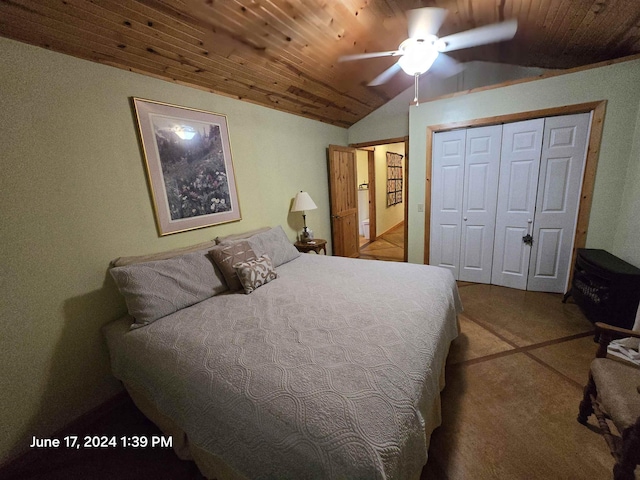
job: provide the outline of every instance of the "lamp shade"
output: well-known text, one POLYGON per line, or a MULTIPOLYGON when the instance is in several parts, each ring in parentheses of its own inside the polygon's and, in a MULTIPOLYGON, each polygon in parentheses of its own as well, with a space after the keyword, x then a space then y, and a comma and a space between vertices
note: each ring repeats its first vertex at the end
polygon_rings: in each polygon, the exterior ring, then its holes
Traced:
POLYGON ((296 194, 293 204, 291 208, 291 212, 296 212, 317 209, 316 205, 310 196, 307 192, 300 191, 300 192, 296 194))

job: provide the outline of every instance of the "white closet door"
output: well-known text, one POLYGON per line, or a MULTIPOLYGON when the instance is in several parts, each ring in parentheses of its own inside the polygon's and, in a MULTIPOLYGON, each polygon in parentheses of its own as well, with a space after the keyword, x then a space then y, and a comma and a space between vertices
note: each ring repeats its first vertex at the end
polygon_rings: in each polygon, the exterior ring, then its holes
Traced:
POLYGON ((498 193, 495 239, 491 284, 526 290, 531 247, 523 242, 523 236, 532 233, 542 142, 544 118, 506 124, 503 127, 503 135, 498 193))
POLYGON ((459 280, 481 283, 490 283, 491 278, 497 195, 501 150, 502 124, 493 126, 468 129, 466 136, 461 241, 459 280))
POLYGON ((586 147, 590 122, 590 113, 551 117, 545 119, 544 137, 541 160, 533 235, 533 247, 529 267, 528 290, 563 293, 567 282, 583 175, 586 153, 586 147))
POLYGON ((463 178, 466 130, 455 130, 446 132, 435 133, 433 142, 432 167, 431 229, 430 236, 430 264, 450 269, 458 280, 459 268, 460 244, 460 231, 462 216, 463 178))

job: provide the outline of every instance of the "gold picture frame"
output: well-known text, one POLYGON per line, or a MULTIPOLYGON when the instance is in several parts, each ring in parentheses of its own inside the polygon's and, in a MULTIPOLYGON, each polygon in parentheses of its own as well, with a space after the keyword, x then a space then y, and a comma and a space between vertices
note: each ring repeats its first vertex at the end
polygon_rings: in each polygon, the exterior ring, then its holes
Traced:
POLYGON ((241 216, 229 137, 227 119, 225 115, 133 97, 132 101, 136 116, 158 231, 160 236, 241 220, 241 216))

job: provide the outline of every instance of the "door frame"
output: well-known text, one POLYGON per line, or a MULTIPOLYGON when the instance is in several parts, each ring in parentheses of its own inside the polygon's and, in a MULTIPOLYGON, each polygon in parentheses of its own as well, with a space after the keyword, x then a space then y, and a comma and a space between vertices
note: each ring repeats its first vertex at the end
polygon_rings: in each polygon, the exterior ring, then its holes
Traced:
MULTIPOLYGON (((408 211, 409 185, 408 181, 409 175, 409 136, 386 139, 353 144, 349 144, 349 147, 369 150, 369 173, 375 168, 372 158, 374 153, 369 148, 381 145, 404 142, 404 171, 403 175, 404 193, 404 224, 403 228, 404 248, 404 262, 408 262, 408 211)), ((373 242, 377 237, 377 232, 370 231, 370 238, 373 242)), ((370 229, 371 227, 371 216, 370 218, 370 229)), ((375 203, 375 197, 372 202, 375 203)), ((375 228, 375 218, 374 221, 373 219, 375 228)))
MULTIPOLYGON (((377 238, 376 221, 376 204, 375 200, 376 196, 375 181, 375 160, 374 147, 363 147, 356 150, 367 151, 368 190, 367 191, 368 205, 369 227, 369 242, 373 242, 377 238)), ((358 218, 358 222, 362 222, 362 219, 358 218)))
POLYGON ((585 247, 595 182, 595 178, 599 157, 607 100, 591 102, 497 116, 437 125, 428 126, 426 140, 426 174, 425 197, 425 216, 424 255, 424 264, 429 264, 431 208, 431 194, 433 133, 463 128, 501 124, 546 117, 572 114, 593 112, 584 170, 581 193, 579 203, 572 255, 570 265, 574 264, 577 249, 585 247))

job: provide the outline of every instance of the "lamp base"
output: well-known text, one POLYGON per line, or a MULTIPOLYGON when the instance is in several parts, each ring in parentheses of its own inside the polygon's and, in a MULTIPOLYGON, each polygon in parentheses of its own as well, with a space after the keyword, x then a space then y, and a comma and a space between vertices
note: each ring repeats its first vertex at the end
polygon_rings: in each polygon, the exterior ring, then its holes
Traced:
POLYGON ((313 231, 307 227, 305 226, 300 234, 300 242, 305 243, 309 242, 309 241, 313 240, 314 236, 313 231))

